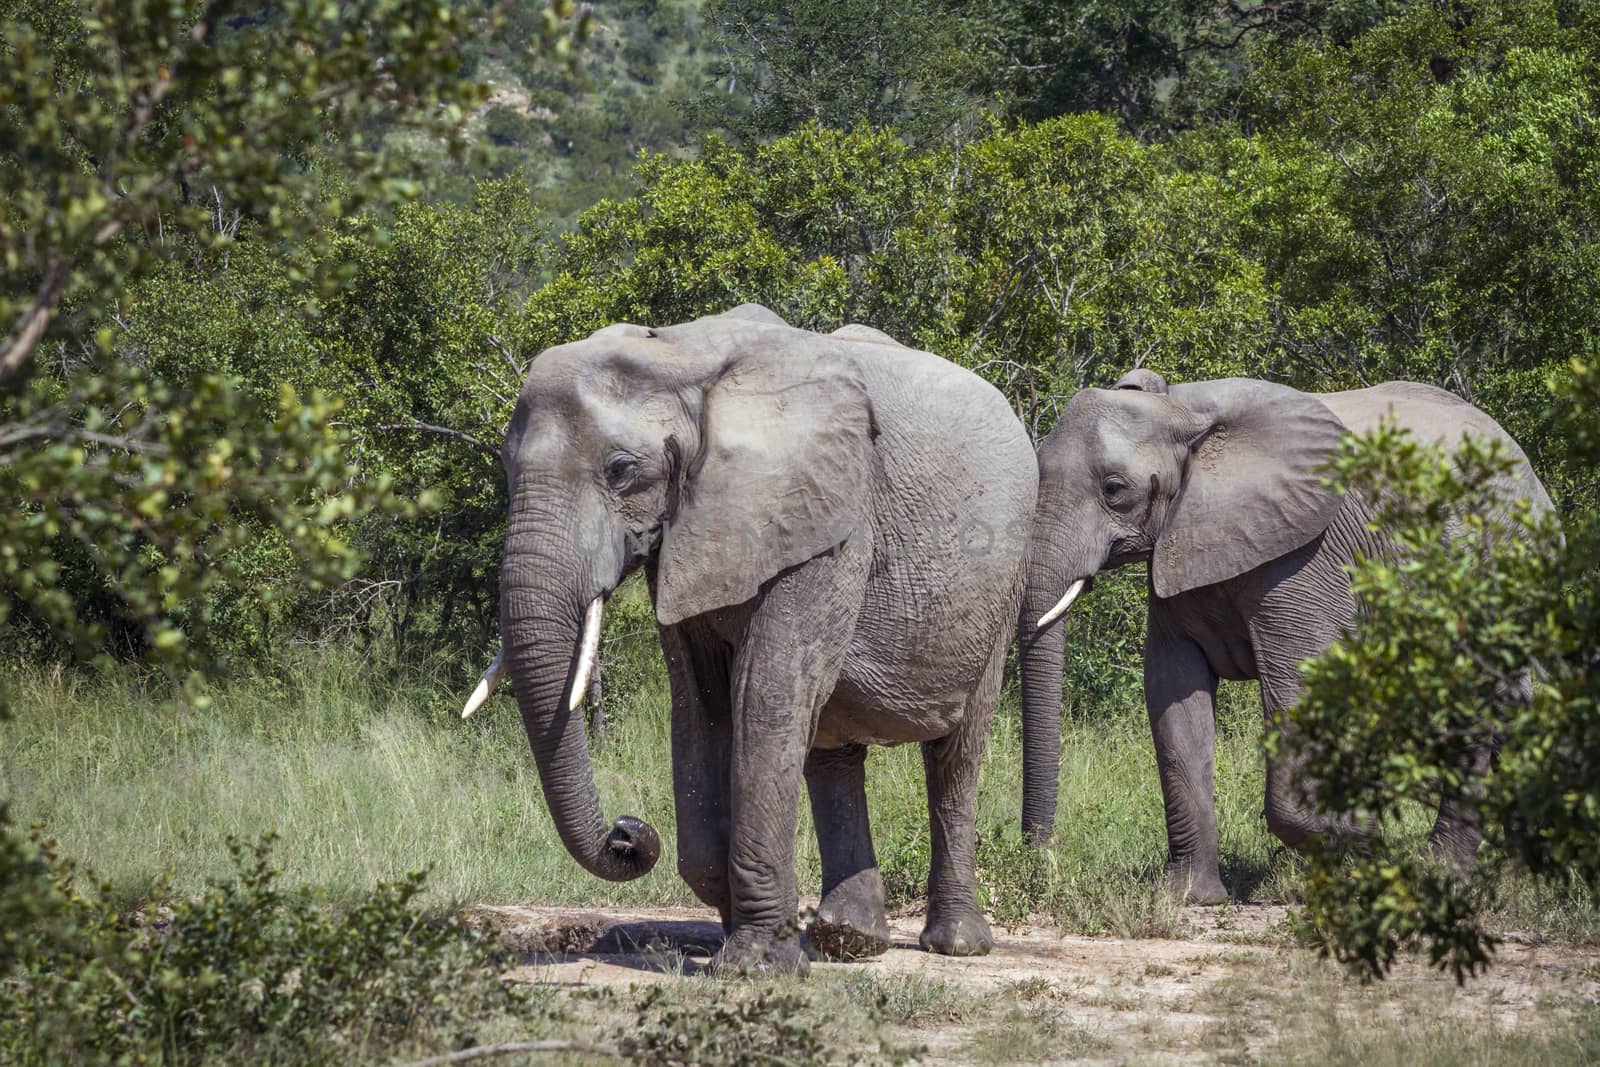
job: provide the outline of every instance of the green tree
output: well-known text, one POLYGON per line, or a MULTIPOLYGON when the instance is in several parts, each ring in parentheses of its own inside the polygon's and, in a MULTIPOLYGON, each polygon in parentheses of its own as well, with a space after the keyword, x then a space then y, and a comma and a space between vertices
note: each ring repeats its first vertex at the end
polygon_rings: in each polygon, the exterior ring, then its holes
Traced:
POLYGON ((943 1, 932 5, 890 0, 780 4, 764 0, 713 0, 705 13, 723 57, 707 70, 712 84, 696 104, 700 123, 758 141, 791 132, 808 121, 839 130, 861 122, 894 126, 916 143, 980 132, 971 117, 982 109, 1029 120, 1095 111, 1114 116, 1128 131, 1147 138, 1240 113, 1239 95, 1261 54, 1294 41, 1343 48, 1366 30, 1408 10, 1413 0, 1291 0, 1269 3, 1187 0, 943 1))
POLYGON ((931 4, 914 0, 801 0, 797 4, 770 0, 712 0, 704 11, 722 55, 708 70, 712 86, 697 102, 698 117, 705 127, 727 129, 747 140, 766 140, 811 123, 844 130, 857 124, 892 125, 914 141, 927 142, 958 131, 975 111, 972 92, 987 57, 981 12, 964 3, 945 0, 931 4))
MULTIPOLYGON (((326 397, 275 388, 253 394, 232 376, 188 365, 160 367, 117 340, 137 282, 176 260, 222 255, 245 242, 272 251, 284 276, 316 282, 302 307, 313 315, 346 274, 343 264, 323 253, 332 222, 361 205, 403 200, 415 187, 365 132, 376 123, 408 122, 430 136, 450 137, 484 90, 458 76, 461 43, 484 27, 445 0, 370 0, 337 6, 308 0, 268 5, 222 0, 203 5, 85 0, 6 0, 0 7, 0 285, 0 494, 17 503, 0 518, 0 624, 50 630, 76 652, 145 651, 194 668, 212 664, 206 633, 218 587, 245 584, 254 555, 277 552, 313 587, 343 580, 355 559, 331 528, 386 496, 382 478, 356 485, 326 397), (246 527, 274 532, 263 544, 246 535, 246 527)), ((547 36, 559 37, 572 5, 561 4, 546 19, 547 36)))
POLYGON ((1573 354, 1591 350, 1596 338, 1595 306, 1600 300, 1600 200, 1589 176, 1600 161, 1593 122, 1600 96, 1600 22, 1568 18, 1559 3, 1486 3, 1421 6, 1339 48, 1304 43, 1282 51, 1253 75, 1245 94, 1255 118, 1252 135, 1215 139, 1194 165, 1227 178, 1244 207, 1244 240, 1263 265, 1275 295, 1267 376, 1310 388, 1348 387, 1400 378, 1444 385, 1488 410, 1522 442, 1541 470, 1556 470, 1562 446, 1545 414, 1544 378, 1573 354))
POLYGON ((1343 48, 1363 32, 1408 9, 1412 0, 1278 0, 1270 3, 1199 0, 1077 0, 1047 4, 1034 0, 1003 0, 984 9, 998 59, 987 68, 985 86, 1008 101, 1012 114, 1031 119, 1095 110, 1117 117, 1129 131, 1148 137, 1239 113, 1238 94, 1253 72, 1257 55, 1293 41, 1343 48))

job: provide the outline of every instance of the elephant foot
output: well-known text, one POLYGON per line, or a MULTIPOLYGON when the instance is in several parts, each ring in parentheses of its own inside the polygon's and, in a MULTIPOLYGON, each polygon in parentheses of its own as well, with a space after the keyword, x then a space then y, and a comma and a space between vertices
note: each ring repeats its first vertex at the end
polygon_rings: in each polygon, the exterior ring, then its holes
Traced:
POLYGON ((942 955, 959 956, 987 955, 993 948, 993 936, 985 916, 969 904, 964 910, 930 908, 928 920, 918 942, 924 950, 942 955))
POLYGON ((839 960, 863 959, 882 955, 890 946, 890 930, 885 913, 881 875, 875 867, 860 872, 836 886, 824 897, 806 931, 808 945, 823 958, 839 960))
POLYGON ((780 935, 772 931, 755 931, 745 927, 731 935, 710 962, 710 972, 719 978, 748 977, 782 974, 805 976, 809 973, 809 960, 796 934, 780 935))
POLYGON ((1185 865, 1168 863, 1164 871, 1164 880, 1167 886, 1184 904, 1212 906, 1227 903, 1231 897, 1221 881, 1220 875, 1214 865, 1205 872, 1185 865))

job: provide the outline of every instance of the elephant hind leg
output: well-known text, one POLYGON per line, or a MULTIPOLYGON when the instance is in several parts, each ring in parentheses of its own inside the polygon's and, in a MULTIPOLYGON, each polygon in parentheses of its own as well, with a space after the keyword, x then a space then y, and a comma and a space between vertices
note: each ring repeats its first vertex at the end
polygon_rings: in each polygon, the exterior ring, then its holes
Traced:
POLYGON ((827 958, 858 959, 881 955, 890 947, 890 931, 885 912, 884 889, 870 835, 865 786, 865 745, 851 745, 835 749, 813 749, 806 759, 805 774, 822 861, 822 899, 806 934, 809 946, 827 958))
POLYGON ((922 744, 930 816, 931 842, 927 921, 918 941, 925 950, 945 955, 986 955, 993 949, 993 936, 986 918, 977 904, 975 853, 976 795, 980 762, 999 693, 1008 641, 1001 643, 966 701, 960 723, 950 735, 922 744))
POLYGON ((1270 831, 1289 848, 1301 849, 1314 841, 1340 842, 1360 848, 1370 842, 1376 831, 1376 824, 1344 814, 1321 811, 1310 801, 1317 781, 1305 754, 1299 750, 1289 721, 1291 709, 1300 698, 1301 679, 1298 664, 1325 651, 1338 635, 1313 628, 1295 632, 1293 640, 1285 636, 1290 627, 1279 625, 1270 641, 1256 631, 1255 636, 1265 730, 1279 733, 1280 755, 1268 760, 1266 770, 1265 817, 1270 831))
MULTIPOLYGON (((1477 852, 1482 838, 1481 815, 1477 807, 1484 793, 1484 780, 1489 771, 1498 748, 1499 739, 1490 734, 1473 747, 1467 767, 1467 789, 1459 792, 1447 792, 1443 795, 1435 823, 1429 835, 1428 844, 1430 853, 1444 862, 1454 876, 1461 879, 1469 877, 1475 868, 1477 852)), ((1507 697, 1508 701, 1522 700, 1531 702, 1532 694, 1528 678, 1524 675, 1518 687, 1507 697)))
MULTIPOLYGON (((1429 849, 1432 854, 1445 862, 1455 877, 1465 878, 1473 872, 1482 835, 1481 815, 1476 807, 1484 792, 1483 782, 1491 767, 1499 748, 1500 738, 1490 731, 1471 750, 1466 789, 1463 793, 1446 793, 1442 798, 1435 824, 1429 835, 1429 849)), ((1533 695, 1531 671, 1523 670, 1497 695, 1501 706, 1532 703, 1533 695)))
POLYGON ((1303 759, 1287 757, 1267 761, 1265 816, 1269 830, 1287 847, 1301 849, 1313 840, 1334 839, 1359 846, 1373 838, 1374 827, 1368 822, 1359 822, 1350 816, 1324 813, 1315 809, 1304 797, 1313 784, 1303 759))

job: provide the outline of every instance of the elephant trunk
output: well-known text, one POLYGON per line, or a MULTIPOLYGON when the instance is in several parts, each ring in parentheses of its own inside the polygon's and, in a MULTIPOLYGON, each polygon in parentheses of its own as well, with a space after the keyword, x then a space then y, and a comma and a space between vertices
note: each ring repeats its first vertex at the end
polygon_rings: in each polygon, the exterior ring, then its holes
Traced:
POLYGON ((570 697, 580 672, 580 635, 587 608, 620 577, 613 573, 605 584, 594 580, 593 569, 606 561, 578 559, 569 522, 527 518, 528 509, 513 506, 502 570, 501 624, 507 665, 549 809, 565 847, 584 869, 599 877, 615 881, 633 880, 647 873, 659 858, 660 842, 653 827, 626 815, 608 827, 602 818, 581 710, 570 697))
POLYGON ((1022 827, 1025 840, 1042 846, 1053 834, 1058 797, 1060 737, 1060 718, 1063 690, 1064 642, 1065 622, 1059 619, 1040 630, 1036 622, 1058 601, 1059 592, 1030 580, 1024 596, 1018 627, 1018 645, 1021 688, 1023 739, 1023 782, 1022 827))
POLYGON ((1048 518, 1043 509, 1030 546, 1026 583, 1018 626, 1018 653, 1021 681, 1023 740, 1023 785, 1022 828, 1025 839, 1034 844, 1044 845, 1053 834, 1058 800, 1060 757, 1060 738, 1066 620, 1061 616, 1089 583, 1096 568, 1080 569, 1071 562, 1080 558, 1062 538, 1063 524, 1048 518))

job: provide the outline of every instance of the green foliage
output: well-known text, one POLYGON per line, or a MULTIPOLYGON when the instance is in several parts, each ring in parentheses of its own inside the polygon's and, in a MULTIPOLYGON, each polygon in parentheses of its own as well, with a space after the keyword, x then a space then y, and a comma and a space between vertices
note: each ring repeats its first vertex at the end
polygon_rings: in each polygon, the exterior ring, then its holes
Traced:
MULTIPOLYGON (((1596 570, 1600 525, 1591 511, 1569 518, 1563 537, 1549 516, 1492 506, 1503 492, 1509 460, 1470 439, 1448 458, 1387 427, 1347 444, 1334 466, 1338 479, 1374 503, 1376 520, 1395 536, 1396 556, 1359 565, 1351 584, 1363 607, 1360 623, 1350 635, 1306 668, 1306 692, 1291 717, 1292 735, 1319 770, 1313 799, 1325 809, 1373 817, 1380 832, 1372 855, 1345 867, 1331 848, 1314 856, 1307 884, 1307 921, 1317 944, 1368 977, 1385 974, 1399 951, 1418 945, 1459 977, 1483 966, 1495 944, 1478 920, 1484 900, 1398 848, 1394 829, 1404 803, 1478 794, 1487 836, 1511 860, 1532 871, 1600 885, 1600 770, 1593 757, 1600 739, 1600 686, 1593 666, 1600 639, 1600 574, 1596 570), (1491 735, 1502 740, 1494 773, 1471 759, 1471 747, 1491 735), (1531 702, 1518 696, 1528 666, 1536 670, 1531 702)), ((1595 432, 1575 428, 1600 402, 1600 376, 1591 364, 1576 362, 1559 395, 1559 423, 1572 428, 1573 462, 1594 467, 1595 432)))
POLYGON ((538 0, 506 0, 498 27, 470 46, 475 74, 489 85, 492 106, 468 126, 474 150, 458 163, 433 144, 393 130, 386 137, 391 148, 425 167, 430 199, 468 200, 474 183, 484 178, 518 175, 541 209, 565 225, 602 198, 628 195, 633 167, 642 151, 687 153, 698 139, 689 110, 701 86, 708 59, 703 48, 697 0, 603 0, 583 5, 583 48, 569 50, 566 63, 551 64, 527 43, 550 31, 538 0))
POLYGON ((1424 950, 1431 966, 1450 970, 1459 982, 1487 967, 1500 941, 1481 920, 1482 897, 1438 865, 1418 857, 1413 850, 1381 850, 1381 855, 1350 857, 1340 864, 1326 854, 1313 858, 1304 885, 1305 909, 1294 921, 1299 934, 1325 955, 1336 958, 1364 980, 1386 977, 1402 951, 1424 950))
POLYGON ((1004 387, 1034 426, 1053 410, 1053 398, 1144 358, 1168 368, 1242 367, 1267 315, 1259 273, 1230 238, 1233 222, 1219 189, 1203 177, 1171 174, 1161 155, 1122 135, 1104 118, 1085 115, 991 134, 962 149, 915 153, 890 133, 863 128, 842 134, 811 126, 746 155, 712 142, 695 162, 648 161, 639 171, 644 188, 637 199, 593 208, 569 239, 553 281, 527 307, 548 343, 615 319, 678 321, 744 300, 764 301, 797 325, 828 330, 847 321, 864 321, 986 373, 1004 387))
MULTIPOLYGON (((399 162, 367 139, 369 126, 400 122, 459 146, 459 124, 484 91, 461 77, 459 45, 499 17, 492 7, 481 20, 442 0, 376 0, 335 6, 309 0, 268 6, 219 0, 209 5, 8 0, 0 8, 0 343, 0 490, 14 503, 0 520, 0 628, 33 649, 86 658, 98 653, 144 654, 178 669, 217 670, 219 644, 258 654, 299 589, 317 592, 352 576, 357 558, 335 528, 387 498, 388 475, 374 471, 358 485, 330 418, 338 403, 258 357, 261 331, 237 346, 256 379, 252 397, 237 367, 218 366, 214 336, 184 336, 186 317, 174 317, 151 351, 125 341, 141 282, 158 288, 175 262, 226 264, 242 239, 276 274, 265 290, 299 287, 294 307, 314 314, 347 273, 346 257, 330 255, 325 237, 370 229, 337 224, 364 204, 398 202, 416 191, 399 162)), ((571 4, 550 11, 543 40, 561 38, 571 4)))
POLYGON ((212 215, 239 204, 294 246, 373 195, 398 198, 409 189, 362 137, 362 127, 405 104, 405 113, 431 133, 447 133, 480 98, 482 89, 457 77, 457 44, 473 31, 456 6, 436 0, 374 0, 332 8, 310 0, 275 4, 265 12, 248 3, 218 1, 203 8, 150 0, 128 3, 8 0, 0 12, 0 257, 8 280, 0 293, 0 321, 9 331, 0 358, 0 381, 19 373, 36 343, 67 332, 59 312, 78 319, 118 303, 124 284, 148 266, 182 248, 167 241, 169 232, 216 244, 233 236, 212 215), (351 175, 362 175, 338 197, 324 196, 318 170, 310 164, 331 131, 347 131, 334 154, 351 175))
POLYGON ((1215 3, 1210 0, 1095 0, 913 3, 908 0, 854 0, 848 3, 777 4, 761 0, 712 0, 704 13, 722 55, 707 66, 710 85, 696 103, 695 116, 704 127, 728 129, 744 139, 770 139, 811 121, 838 130, 864 122, 893 126, 917 144, 969 139, 975 128, 971 118, 983 108, 1030 121, 1094 111, 1114 116, 1128 132, 1149 136, 1239 113, 1241 93, 1261 53, 1297 41, 1341 49, 1363 32, 1409 10, 1411 0, 1305 0, 1271 4, 1215 3))
POLYGON ((354 1047, 387 1048, 423 1030, 450 1030, 455 1044, 471 1043, 474 1028, 487 1014, 509 1008, 517 998, 500 983, 486 948, 455 921, 424 920, 411 905, 425 882, 421 872, 378 887, 346 912, 330 908, 311 893, 283 891, 270 861, 270 837, 252 846, 230 843, 238 873, 233 879, 156 913, 127 918, 73 888, 84 880, 45 840, 26 838, 0 823, 0 895, 6 918, 0 949, 0 1063, 199 1062, 208 1057, 249 1055, 279 1062, 322 1062, 354 1047))
POLYGON ((1247 91, 1254 116, 1252 136, 1217 142, 1221 157, 1197 156, 1197 165, 1227 168, 1246 208, 1248 235, 1275 291, 1274 328, 1265 369, 1282 381, 1327 388, 1406 378, 1445 385, 1490 411, 1527 447, 1542 469, 1556 463, 1561 448, 1543 421, 1543 378, 1573 353, 1587 351, 1595 338, 1593 311, 1600 291, 1600 206, 1591 177, 1600 155, 1590 120, 1600 99, 1600 43, 1593 20, 1568 25, 1554 3, 1424 5, 1338 49, 1302 45, 1280 51, 1252 78, 1247 91))
POLYGON ((633 1062, 660 1067, 699 1065, 735 1065, 766 1062, 819 1065, 831 1062, 826 1046, 804 1018, 806 1003, 798 993, 762 992, 752 999, 733 999, 714 1004, 709 1009, 671 1004, 664 989, 657 985, 646 992, 638 1004, 639 1015, 635 1029, 623 1038, 622 1050, 633 1062))
MULTIPOLYGON (((389 481, 381 476, 352 488, 352 468, 329 421, 337 406, 317 392, 303 400, 285 383, 273 405, 258 403, 225 376, 201 375, 183 390, 142 368, 126 365, 100 374, 79 373, 64 384, 60 401, 28 395, 14 409, 18 419, 5 430, 13 442, 43 442, 0 470, 0 492, 22 508, 9 516, 0 546, 0 581, 24 613, 11 632, 27 633, 29 622, 48 626, 86 659, 106 650, 150 652, 166 662, 194 669, 215 667, 222 651, 259 652, 247 626, 273 613, 289 590, 273 583, 257 587, 244 606, 234 599, 264 573, 297 575, 307 591, 328 590, 353 575, 355 560, 330 528, 385 499, 389 481)), ((0 598, 0 627, 7 626, 11 604, 0 598)))
POLYGON ((915 142, 936 141, 969 127, 975 110, 972 91, 988 58, 984 46, 984 12, 975 5, 948 0, 933 4, 903 0, 711 0, 704 12, 722 54, 707 70, 716 87, 697 100, 696 117, 709 128, 723 128, 748 141, 764 140, 812 123, 840 131, 862 123, 894 127, 915 142))

